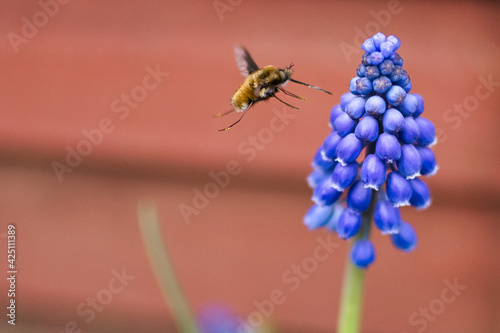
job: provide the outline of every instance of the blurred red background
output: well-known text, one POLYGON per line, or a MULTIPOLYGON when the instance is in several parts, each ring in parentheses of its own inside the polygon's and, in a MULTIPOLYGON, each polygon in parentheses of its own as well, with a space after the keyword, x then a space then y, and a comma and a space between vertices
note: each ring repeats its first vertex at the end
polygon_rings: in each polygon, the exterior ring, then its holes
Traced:
MULTIPOLYGON (((158 204, 163 235, 188 300, 194 310, 210 301, 224 302, 244 318, 257 309, 254 303, 266 300, 275 288, 284 292, 285 301, 274 308, 270 319, 283 332, 334 332, 348 244, 331 235, 338 248, 293 290, 282 275, 311 256, 319 241, 331 236, 324 230, 309 232, 301 221, 310 204, 311 191, 304 182, 314 153, 328 133, 329 110, 347 90, 361 56, 360 43, 378 30, 403 40, 399 52, 413 81, 413 91, 425 97, 425 117, 435 122, 441 142, 434 148, 440 167, 439 174, 427 180, 433 195, 433 205, 426 211, 402 208, 402 217, 413 224, 419 236, 418 250, 407 255, 394 249, 387 238, 373 232, 377 261, 366 273, 362 332, 500 332, 499 199, 500 51, 500 5, 496 2, 350 1, 71 1, 66 4, 45 0, 0 3, 1 66, 0 95, 3 102, 0 123, 0 238, 3 256, 0 267, 7 271, 6 239, 7 225, 17 225, 17 326, 11 327, 4 318, 0 323, 1 332, 64 332, 65 324, 74 321, 83 332, 170 332, 174 330, 143 248, 137 222, 137 201, 147 196, 158 204), (241 123, 226 133, 216 132, 237 118, 212 119, 213 114, 227 110, 229 98, 243 80, 234 63, 233 45, 245 44, 258 64, 282 67, 295 62, 295 78, 331 91, 334 97, 297 85, 288 88, 308 101, 292 100, 300 109, 281 131, 268 138, 263 134, 283 105, 274 100, 254 106, 241 123), (179 205, 193 206, 194 193, 214 181, 209 174, 223 171, 232 160, 242 169, 197 214, 184 219, 179 205), (134 278, 88 323, 76 312, 80 304, 107 287, 114 273, 123 271, 134 278), (58 178, 52 164, 66 164, 67 147, 88 151, 58 178), (446 281, 466 286, 452 302, 439 307, 446 281), (85 147, 85 133, 100 127, 109 132, 93 138, 99 144, 85 147), (127 104, 122 95, 135 94, 138 103, 127 104), (427 320, 419 311, 431 307, 435 313, 427 320), (152 71, 162 72, 156 82, 145 77, 152 71), (40 3, 52 3, 44 17, 40 3), (247 151, 256 136, 260 148, 247 151), (26 23, 35 20, 40 27, 30 30, 26 23), (214 3, 228 6, 218 12, 214 3)), ((0 282, 0 303, 7 306, 7 280, 0 282)))

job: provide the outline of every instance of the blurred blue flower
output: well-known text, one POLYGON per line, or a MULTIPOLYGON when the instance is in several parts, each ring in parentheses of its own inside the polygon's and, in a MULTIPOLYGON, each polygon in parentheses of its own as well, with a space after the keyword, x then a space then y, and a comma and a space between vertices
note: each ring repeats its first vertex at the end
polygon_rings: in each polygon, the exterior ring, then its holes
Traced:
POLYGON ((255 333, 264 332, 264 328, 254 328, 250 325, 246 325, 238 315, 229 307, 223 303, 217 302, 212 302, 203 305, 197 312, 197 321, 200 333, 255 333))
MULTIPOLYGON (((422 175, 430 176, 436 173, 438 168, 434 154, 430 147, 436 143, 436 131, 432 121, 421 117, 424 110, 424 100, 419 94, 411 93, 412 83, 409 75, 403 68, 403 60, 397 51, 402 44, 397 37, 377 33, 362 44, 361 48, 365 51, 356 70, 356 75, 349 83, 349 91, 340 97, 340 103, 332 108, 329 121, 332 131, 317 152, 313 160, 313 171, 307 179, 309 186, 313 188, 313 200, 315 204, 305 216, 304 222, 309 229, 322 227, 338 233, 339 237, 345 239, 354 237, 362 230, 367 230, 363 224, 370 222, 363 214, 371 214, 375 225, 384 234, 388 234, 394 247, 404 251, 413 251, 417 242, 417 236, 412 226, 401 219, 399 207, 409 205, 421 209, 427 208, 431 201, 430 190, 423 180, 417 177, 422 175), (365 149, 365 159, 360 157, 365 149)), ((363 236, 356 240, 351 250, 350 260, 359 268, 367 268, 376 258, 374 245, 363 236)))
POLYGON ((202 307, 198 312, 197 319, 201 332, 206 333, 234 333, 238 332, 239 323, 234 312, 229 308, 221 304, 215 303, 213 304, 208 304, 202 307))

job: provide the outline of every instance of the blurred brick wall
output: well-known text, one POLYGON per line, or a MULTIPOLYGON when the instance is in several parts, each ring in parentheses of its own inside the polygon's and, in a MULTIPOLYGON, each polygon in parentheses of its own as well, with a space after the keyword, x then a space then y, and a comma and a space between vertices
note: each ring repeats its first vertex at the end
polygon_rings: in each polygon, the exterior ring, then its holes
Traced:
MULTIPOLYGON (((407 255, 394 250, 386 238, 374 233, 378 261, 369 269, 366 280, 363 326, 365 332, 444 332, 499 332, 499 266, 496 262, 500 193, 498 127, 500 123, 499 6, 493 2, 418 2, 404 1, 356 2, 244 1, 219 14, 211 2, 117 1, 71 2, 47 9, 54 15, 43 15, 37 2, 4 2, 0 4, 1 60, 0 182, 1 236, 13 222, 18 228, 18 332, 60 332, 72 321, 83 331, 122 332, 155 332, 172 330, 169 313, 160 296, 141 243, 136 218, 137 201, 148 196, 159 204, 163 233, 188 298, 194 309, 212 300, 224 301, 244 317, 257 310, 253 302, 269 299, 272 290, 283 290, 286 300, 274 309, 272 320, 286 332, 328 332, 334 328, 347 244, 331 236, 340 247, 293 291, 282 275, 311 255, 320 240, 329 239, 325 231, 308 232, 301 221, 311 202, 304 178, 309 172, 312 155, 328 133, 329 110, 346 90, 362 53, 355 53, 366 32, 379 26, 384 33, 397 35, 403 42, 400 51, 413 83, 413 91, 422 95, 426 104, 425 116, 436 124, 441 141, 434 149, 441 170, 427 181, 433 193, 433 207, 420 213, 408 207, 402 210, 403 218, 413 223, 420 237, 417 251, 407 255), (227 110, 230 96, 243 80, 233 61, 233 44, 245 44, 258 64, 284 66, 294 61, 296 78, 332 91, 333 97, 300 86, 288 87, 308 101, 292 101, 302 109, 293 112, 283 130, 266 138, 262 131, 283 108, 276 100, 258 104, 231 132, 216 132, 235 120, 233 116, 212 120, 211 115, 227 110), (91 319, 76 312, 81 303, 107 288, 114 272, 123 270, 135 278, 91 319), (178 205, 191 205, 196 193, 214 180, 209 176, 229 167, 239 167, 225 187, 196 214, 184 219, 178 205), (467 287, 431 319, 423 319, 420 308, 436 307, 444 289, 456 280, 467 287), (87 156, 66 160, 68 152, 79 150, 87 156), (53 165, 67 165, 57 178, 53 165), (40 25, 30 31, 26 21, 40 25)), ((6 280, 0 283, 0 301, 7 304, 6 280)), ((4 320, 0 322, 1 331, 11 330, 4 320)))

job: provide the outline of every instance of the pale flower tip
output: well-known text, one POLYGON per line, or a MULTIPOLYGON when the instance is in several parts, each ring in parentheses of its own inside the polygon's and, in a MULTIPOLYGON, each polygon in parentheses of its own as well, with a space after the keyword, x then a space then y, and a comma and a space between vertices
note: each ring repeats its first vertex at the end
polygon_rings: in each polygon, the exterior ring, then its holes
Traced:
POLYGON ((430 207, 432 203, 432 201, 430 198, 429 200, 425 202, 422 206, 417 207, 417 210, 422 211, 420 210, 424 210, 430 207))
POLYGON ((427 177, 434 176, 436 173, 437 175, 438 169, 439 171, 439 167, 437 164, 434 169, 428 174, 427 173, 427 177))
POLYGON ((373 184, 365 184, 364 187, 366 188, 370 188, 376 191, 380 190, 379 189, 379 187, 377 185, 373 184))
POLYGON ((393 230, 389 230, 381 231, 381 235, 392 235, 397 234, 399 230, 397 229, 391 229, 393 230))
POLYGON ((436 136, 435 139, 428 145, 426 146, 429 148, 433 147, 433 146, 437 145, 438 141, 438 139, 436 136))
POLYGON ((408 201, 400 202, 393 204, 394 207, 399 207, 410 206, 410 204, 409 199, 408 201))
POLYGON ((417 173, 407 176, 406 177, 407 180, 412 179, 414 179, 422 175, 419 173, 421 172, 417 172, 417 173))
POLYGON ((342 166, 346 166, 348 164, 342 160, 342 159, 338 157, 338 158, 335 159, 335 161, 340 163, 342 166))
POLYGON ((321 157, 326 161, 332 161, 334 160, 326 156, 325 152, 324 151, 323 149, 321 152, 321 157))
POLYGON ((340 192, 344 192, 345 188, 343 188, 338 184, 333 183, 332 186, 335 189, 340 192))

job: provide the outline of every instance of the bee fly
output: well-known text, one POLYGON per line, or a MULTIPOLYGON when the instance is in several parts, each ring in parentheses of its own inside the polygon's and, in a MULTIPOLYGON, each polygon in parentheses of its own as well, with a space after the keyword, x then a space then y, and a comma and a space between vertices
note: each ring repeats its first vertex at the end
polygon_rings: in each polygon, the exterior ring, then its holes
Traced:
POLYGON ((213 117, 220 117, 235 111, 243 113, 238 120, 229 126, 219 130, 219 132, 228 130, 239 122, 250 108, 256 103, 273 97, 282 103, 292 108, 297 109, 297 107, 285 102, 276 96, 276 93, 280 91, 287 95, 298 99, 305 100, 306 99, 283 89, 283 86, 290 81, 316 89, 331 95, 331 93, 318 87, 292 79, 293 69, 292 71, 293 63, 283 69, 279 69, 274 66, 267 66, 260 69, 255 63, 246 49, 242 47, 235 47, 235 56, 237 65, 241 73, 246 78, 242 84, 236 91, 231 99, 232 109, 226 112, 217 114, 213 117))

